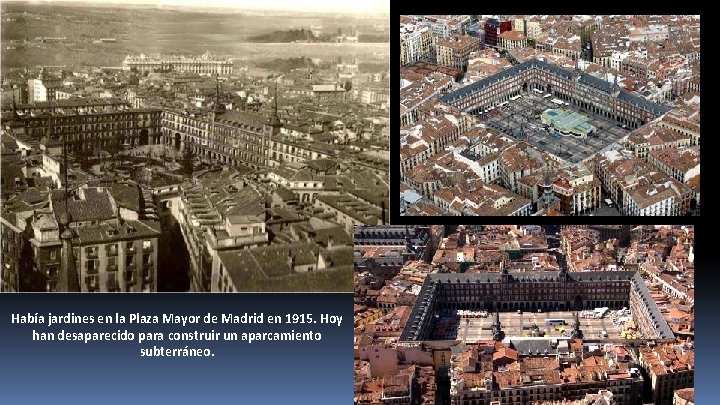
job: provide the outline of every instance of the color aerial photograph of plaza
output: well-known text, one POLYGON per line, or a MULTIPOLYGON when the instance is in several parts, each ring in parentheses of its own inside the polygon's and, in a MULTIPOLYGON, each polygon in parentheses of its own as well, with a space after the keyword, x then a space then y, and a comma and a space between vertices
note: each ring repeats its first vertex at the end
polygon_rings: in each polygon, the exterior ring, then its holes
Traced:
POLYGON ((352 6, 340 1, 272 2, 211 0, 202 4, 186 0, 136 0, 129 4, 120 0, 90 3, 58 1, 40 2, 2 1, 2 170, 2 260, 0 292, 137 292, 352 291, 352 235, 355 224, 385 224, 388 204, 389 1, 375 0, 352 6))
POLYGON ((411 226, 360 226, 355 228, 355 308, 354 329, 355 404, 388 403, 451 405, 694 405, 694 295, 695 231, 693 226, 607 225, 415 225, 411 226))
POLYGON ((400 214, 406 216, 692 216, 700 213, 700 16, 653 15, 401 15, 400 20, 400 172, 400 214))

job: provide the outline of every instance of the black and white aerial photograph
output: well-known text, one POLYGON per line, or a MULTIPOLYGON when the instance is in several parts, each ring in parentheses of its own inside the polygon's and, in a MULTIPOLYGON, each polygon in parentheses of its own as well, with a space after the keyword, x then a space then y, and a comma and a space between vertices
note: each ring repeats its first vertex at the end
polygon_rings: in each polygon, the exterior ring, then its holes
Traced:
POLYGON ((2 119, 1 123, 2 265, 0 283, 1 292, 144 292, 353 291, 353 230, 355 226, 387 224, 389 145, 389 0, 370 0, 356 3, 337 0, 274 1, 111 0, 102 2, 46 1, 2 1, 1 8, 2 119))

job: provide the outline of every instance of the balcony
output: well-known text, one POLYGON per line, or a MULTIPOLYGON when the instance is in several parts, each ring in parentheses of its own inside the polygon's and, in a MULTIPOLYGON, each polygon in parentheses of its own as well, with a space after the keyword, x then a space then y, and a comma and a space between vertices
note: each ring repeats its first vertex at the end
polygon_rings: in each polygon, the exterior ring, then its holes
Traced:
POLYGON ((211 266, 202 266, 201 270, 200 279, 200 283, 203 289, 203 291, 211 291, 211 287, 212 271, 210 267, 211 266))
POLYGON ((85 283, 87 291, 90 292, 95 292, 99 290, 99 286, 97 277, 89 277, 85 279, 85 283))
POLYGON ((120 287, 116 278, 114 277, 113 277, 109 279, 108 280, 106 284, 107 291, 112 292, 118 292, 120 291, 120 287))

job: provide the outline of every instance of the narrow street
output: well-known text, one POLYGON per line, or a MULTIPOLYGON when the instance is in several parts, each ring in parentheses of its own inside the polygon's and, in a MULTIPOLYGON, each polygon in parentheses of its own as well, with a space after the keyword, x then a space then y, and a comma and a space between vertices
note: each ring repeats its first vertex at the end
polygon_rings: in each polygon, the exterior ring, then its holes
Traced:
POLYGON ((158 292, 179 291, 189 291, 190 286, 189 271, 189 255, 183 239, 179 225, 175 219, 168 210, 160 210, 160 216, 161 234, 158 242, 159 246, 158 253, 158 284, 157 288, 158 292))

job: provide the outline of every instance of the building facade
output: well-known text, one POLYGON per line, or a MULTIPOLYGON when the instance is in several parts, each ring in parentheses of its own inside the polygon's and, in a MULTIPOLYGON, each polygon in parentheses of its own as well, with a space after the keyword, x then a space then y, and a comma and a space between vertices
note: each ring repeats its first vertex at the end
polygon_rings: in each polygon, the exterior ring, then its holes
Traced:
POLYGON ((61 87, 58 80, 53 81, 40 78, 35 79, 29 79, 27 83, 28 93, 28 101, 33 102, 37 101, 39 102, 52 101, 57 99, 56 94, 57 89, 61 87))
POLYGON ((630 128, 637 128, 670 111, 668 107, 647 101, 641 97, 632 94, 606 81, 578 71, 570 71, 537 59, 532 59, 506 69, 501 72, 456 90, 440 97, 441 101, 459 108, 463 111, 475 114, 509 100, 513 96, 535 89, 548 92, 557 98, 573 105, 604 116, 630 128))
POLYGON ((82 292, 157 292, 157 262, 159 230, 159 224, 151 226, 141 221, 130 220, 94 226, 86 226, 77 229, 78 238, 74 240, 73 249, 82 292), (102 237, 89 237, 92 235, 102 235, 102 237))
POLYGON ((400 341, 428 341, 434 315, 445 309, 455 310, 462 309, 494 311, 531 310, 580 310, 601 307, 617 308, 631 307, 633 301, 639 299, 645 304, 645 310, 632 312, 637 323, 649 322, 648 327, 641 330, 647 338, 668 341, 674 339, 674 334, 662 317, 660 310, 652 299, 643 279, 638 273, 630 271, 556 272, 549 271, 537 272, 508 272, 506 268, 500 273, 431 274, 425 280, 406 327, 401 334, 400 341))
POLYGON ((17 120, 21 124, 13 127, 11 135, 32 145, 37 145, 43 138, 47 141, 52 140, 59 142, 66 141, 70 153, 84 151, 95 153, 101 150, 119 149, 123 147, 133 147, 160 144, 161 140, 161 110, 156 108, 146 109, 129 109, 122 103, 100 106, 82 107, 71 107, 45 114, 26 113, 22 111, 17 120))
POLYGON ((650 377, 654 405, 673 405, 673 398, 676 390, 694 387, 694 346, 690 343, 669 343, 651 347, 642 347, 639 351, 639 361, 650 377))
POLYGON ((485 36, 485 45, 491 47, 496 47, 498 44, 498 40, 501 34, 507 31, 512 31, 512 21, 500 21, 494 18, 489 18, 486 22, 484 26, 485 36))
POLYGON ((230 75, 233 71, 233 62, 226 59, 220 59, 213 57, 209 52, 197 58, 181 56, 147 56, 143 54, 127 56, 123 62, 123 68, 126 70, 134 69, 142 73, 147 72, 165 72, 169 71, 180 72, 188 72, 209 75, 230 75))
POLYGON ((282 136, 263 116, 247 112, 231 111, 221 114, 166 109, 162 114, 161 143, 180 151, 190 148, 197 157, 204 161, 236 166, 242 164, 252 167, 278 167, 287 162, 302 162, 308 160, 328 158, 332 155, 327 148, 310 142, 302 142, 290 136, 282 136))
POLYGON ((481 49, 481 44, 477 38, 466 35, 449 37, 437 41, 437 62, 439 65, 453 67, 464 71, 467 67, 470 53, 481 49))
POLYGON ((527 38, 522 32, 518 31, 507 31, 502 33, 499 37, 497 46, 498 50, 510 50, 527 47, 527 38))
POLYGON ((62 264, 63 248, 58 220, 67 212, 71 213, 70 229, 72 252, 68 252, 74 260, 75 268, 80 280, 80 292, 157 292, 157 247, 160 234, 159 223, 151 220, 125 220, 120 214, 120 208, 106 189, 82 186, 65 203, 62 196, 64 192, 56 189, 46 198, 47 206, 15 211, 14 218, 9 214, 2 217, 3 255, 2 291, 36 291, 55 292, 62 264))
POLYGON ((412 28, 408 26, 401 29, 401 65, 406 65, 422 59, 435 57, 436 36, 433 31, 426 27, 417 28, 413 26, 412 28))

